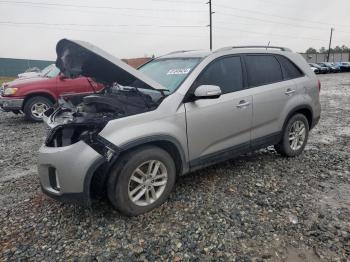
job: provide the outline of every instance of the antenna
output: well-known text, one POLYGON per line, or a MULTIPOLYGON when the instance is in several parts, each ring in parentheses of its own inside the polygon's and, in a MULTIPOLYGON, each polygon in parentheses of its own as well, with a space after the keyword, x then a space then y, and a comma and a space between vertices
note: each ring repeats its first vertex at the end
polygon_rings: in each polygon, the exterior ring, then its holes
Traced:
POLYGON ((270 41, 269 41, 266 47, 266 51, 270 45, 270 41))

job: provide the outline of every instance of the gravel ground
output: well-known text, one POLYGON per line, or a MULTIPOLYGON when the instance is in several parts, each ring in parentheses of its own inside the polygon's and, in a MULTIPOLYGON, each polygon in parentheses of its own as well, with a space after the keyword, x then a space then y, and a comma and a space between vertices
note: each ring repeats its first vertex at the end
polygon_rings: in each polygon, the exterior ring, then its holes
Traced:
POLYGON ((112 260, 145 261, 219 260, 244 261, 350 261, 350 74, 320 75, 322 85, 321 97, 323 110, 321 122, 311 133, 308 146, 301 156, 291 159, 282 158, 270 147, 180 178, 169 200, 161 207, 148 214, 133 218, 123 217, 105 201, 98 202, 89 209, 59 203, 42 194, 39 187, 36 169, 37 151, 44 138, 45 132, 43 124, 28 123, 22 117, 0 112, 0 261, 23 260, 49 261, 54 260, 99 261, 112 260))

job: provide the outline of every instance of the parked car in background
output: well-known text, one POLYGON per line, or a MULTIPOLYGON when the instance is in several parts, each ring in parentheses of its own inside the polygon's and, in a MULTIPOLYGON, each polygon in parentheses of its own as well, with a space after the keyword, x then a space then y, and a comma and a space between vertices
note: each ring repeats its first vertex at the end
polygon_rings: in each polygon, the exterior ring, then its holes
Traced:
POLYGON ((341 62, 337 63, 340 68, 342 72, 350 72, 350 62, 341 62))
POLYGON ((340 65, 336 64, 338 63, 333 62, 329 64, 333 65, 332 66, 336 68, 336 73, 342 72, 340 65))
POLYGON ((311 69, 315 74, 319 74, 320 72, 319 68, 317 68, 313 66, 310 64, 309 64, 311 69))
POLYGON ((63 39, 57 43, 57 64, 66 76, 82 74, 106 83, 106 88, 98 94, 86 96, 77 104, 62 99, 56 109, 45 112, 45 122, 51 128, 45 143, 40 149, 38 171, 43 192, 55 199, 62 201, 89 204, 91 196, 98 192, 106 192, 110 201, 116 209, 129 216, 145 213, 161 205, 170 195, 177 177, 199 169, 272 144, 282 156, 291 157, 301 155, 307 142, 309 132, 319 121, 321 109, 319 99, 320 83, 302 56, 284 47, 260 46, 227 47, 212 51, 184 51, 174 52, 151 61, 136 70, 110 54, 86 42, 63 39))
POLYGON ((318 69, 320 74, 324 74, 329 73, 329 68, 327 67, 321 66, 315 63, 309 63, 309 65, 318 69))
POLYGON ((40 73, 41 70, 37 67, 32 67, 34 68, 29 68, 24 72, 20 74, 18 74, 18 77, 22 77, 33 76, 38 75, 36 74, 40 73))
POLYGON ((320 65, 322 67, 326 67, 328 68, 330 73, 336 73, 340 72, 340 68, 336 67, 336 66, 329 62, 325 62, 321 63, 318 63, 318 65, 320 65))
POLYGON ((31 78, 17 79, 11 82, 5 83, 2 86, 0 90, 0 108, 5 111, 9 112, 10 111, 17 114, 23 112, 28 120, 35 121, 41 121, 44 112, 55 104, 57 100, 61 95, 83 94, 90 94, 94 92, 99 91, 103 88, 103 85, 95 82, 91 79, 86 77, 78 77, 74 79, 69 79, 60 74, 60 70, 55 67, 47 71, 46 75, 31 78))
POLYGON ((50 65, 46 67, 42 70, 33 71, 29 72, 25 72, 20 74, 18 74, 18 78, 26 78, 37 77, 46 75, 49 71, 53 70, 57 67, 53 64, 50 65))

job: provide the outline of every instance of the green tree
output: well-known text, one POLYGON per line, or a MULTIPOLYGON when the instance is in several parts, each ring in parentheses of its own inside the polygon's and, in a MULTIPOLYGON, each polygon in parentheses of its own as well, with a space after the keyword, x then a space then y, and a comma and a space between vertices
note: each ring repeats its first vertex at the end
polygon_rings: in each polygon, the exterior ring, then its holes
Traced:
POLYGON ((325 47, 321 47, 319 51, 321 53, 326 53, 327 51, 325 47))
POLYGON ((343 52, 347 52, 350 51, 350 48, 345 45, 342 45, 341 48, 343 52))
POLYGON ((340 46, 336 46, 333 50, 331 48, 332 51, 337 52, 342 52, 342 48, 340 46))
POLYGON ((308 54, 313 54, 317 53, 317 50, 315 48, 311 47, 307 49, 306 52, 308 54))

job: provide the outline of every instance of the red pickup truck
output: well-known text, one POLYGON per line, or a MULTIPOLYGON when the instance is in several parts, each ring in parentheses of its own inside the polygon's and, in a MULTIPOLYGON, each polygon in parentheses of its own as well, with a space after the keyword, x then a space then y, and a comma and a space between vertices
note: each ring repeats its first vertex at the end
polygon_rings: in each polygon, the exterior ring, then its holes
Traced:
POLYGON ((46 74, 40 77, 31 78, 20 80, 22 79, 17 79, 11 82, 2 85, 0 91, 0 108, 4 111, 8 112, 11 111, 17 114, 23 112, 28 120, 35 121, 41 121, 44 112, 55 104, 57 100, 61 95, 78 94, 88 94, 102 90, 104 85, 95 82, 90 78, 84 77, 80 77, 73 79, 66 78, 62 75, 60 75, 59 69, 55 68, 46 74))

